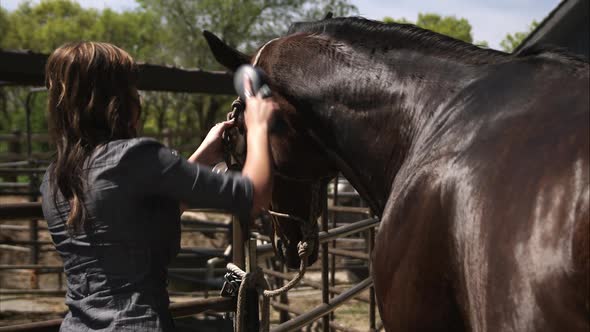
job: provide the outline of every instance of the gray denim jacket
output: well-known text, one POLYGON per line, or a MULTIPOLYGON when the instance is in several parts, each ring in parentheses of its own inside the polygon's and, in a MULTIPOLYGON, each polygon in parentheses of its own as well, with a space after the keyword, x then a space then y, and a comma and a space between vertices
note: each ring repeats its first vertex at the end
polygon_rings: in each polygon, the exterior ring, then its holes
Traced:
POLYGON ((180 225, 179 202, 186 202, 190 207, 223 209, 238 215, 248 214, 252 205, 252 186, 248 179, 237 174, 223 175, 212 173, 210 168, 189 163, 172 150, 152 139, 137 138, 110 142, 98 148, 86 163, 87 179, 85 194, 87 217, 83 231, 73 234, 66 227, 65 223, 71 207, 59 192, 55 198, 47 172, 41 186, 43 211, 54 243, 63 261, 67 282, 66 303, 70 310, 63 322, 60 331, 169 331, 175 328, 168 310, 169 301, 167 291, 167 266, 180 250, 180 225))

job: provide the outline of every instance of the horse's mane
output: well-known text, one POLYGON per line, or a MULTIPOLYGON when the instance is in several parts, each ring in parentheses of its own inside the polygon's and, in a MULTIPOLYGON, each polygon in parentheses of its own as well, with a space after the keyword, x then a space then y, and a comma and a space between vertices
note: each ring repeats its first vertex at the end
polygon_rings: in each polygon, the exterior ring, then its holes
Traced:
POLYGON ((421 28, 412 24, 386 23, 367 19, 360 17, 343 17, 341 18, 333 18, 312 22, 299 22, 292 24, 287 34, 305 33, 329 36, 334 39, 346 41, 352 44, 366 43, 368 40, 372 45, 376 45, 383 50, 398 49, 430 50, 442 55, 452 54, 473 63, 490 63, 504 61, 510 58, 510 54, 495 50, 482 48, 466 42, 421 28))
POLYGON ((581 56, 576 54, 572 53, 566 49, 552 45, 534 45, 524 48, 519 52, 517 54, 518 57, 531 57, 529 56, 540 57, 546 59, 563 63, 579 69, 583 69, 587 70, 589 65, 588 61, 581 56))
POLYGON ((321 21, 309 22, 299 22, 292 24, 287 34, 304 33, 325 35, 338 40, 343 40, 353 44, 369 41, 380 48, 385 50, 402 48, 420 50, 430 50, 436 54, 452 54, 471 63, 492 63, 506 61, 517 58, 530 57, 539 57, 555 61, 578 68, 588 68, 588 61, 562 48, 549 45, 536 45, 526 48, 515 54, 510 54, 491 49, 483 48, 451 37, 420 28, 412 24, 386 23, 367 19, 360 17, 343 17, 341 18, 327 18, 321 21))

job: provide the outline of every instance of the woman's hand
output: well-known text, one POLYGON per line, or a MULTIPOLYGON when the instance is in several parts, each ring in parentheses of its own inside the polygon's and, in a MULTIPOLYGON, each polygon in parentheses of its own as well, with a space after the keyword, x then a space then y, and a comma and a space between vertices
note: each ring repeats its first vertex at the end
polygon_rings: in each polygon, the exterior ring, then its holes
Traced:
POLYGON ((249 178, 253 186, 253 205, 251 213, 253 217, 257 217, 262 210, 267 209, 270 203, 272 195, 272 157, 270 153, 270 147, 268 133, 268 123, 278 108, 278 104, 271 98, 264 99, 258 96, 254 97, 252 93, 250 81, 247 78, 244 85, 247 91, 246 108, 244 116, 245 124, 247 131, 247 151, 246 160, 242 172, 245 177, 249 178))
POLYGON ((252 129, 256 127, 262 126, 266 129, 269 121, 270 121, 276 109, 278 109, 278 105, 274 102, 272 98, 268 98, 264 99, 259 96, 253 96, 251 83, 249 79, 244 79, 244 87, 246 91, 247 98, 246 99, 246 107, 244 115, 244 118, 246 129, 252 129))
POLYGON ((188 161, 193 163, 197 162, 205 165, 212 166, 224 159, 223 158, 223 147, 222 136, 224 131, 234 125, 234 119, 221 122, 213 126, 199 147, 191 156, 188 161))

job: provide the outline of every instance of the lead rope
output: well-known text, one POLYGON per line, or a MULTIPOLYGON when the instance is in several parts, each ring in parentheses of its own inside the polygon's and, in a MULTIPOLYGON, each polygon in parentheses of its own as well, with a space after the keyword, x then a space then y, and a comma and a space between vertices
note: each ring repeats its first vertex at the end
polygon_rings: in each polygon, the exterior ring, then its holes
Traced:
POLYGON ((270 302, 270 298, 280 295, 288 291, 298 284, 303 277, 306 271, 307 262, 307 258, 311 253, 311 248, 307 242, 302 241, 298 243, 298 254, 300 258, 300 265, 298 273, 295 277, 284 286, 274 290, 269 290, 269 285, 265 278, 261 267, 256 267, 254 271, 247 273, 233 263, 228 263, 226 268, 230 271, 243 278, 238 291, 236 318, 235 332, 244 332, 243 321, 244 308, 246 295, 246 290, 252 284, 256 287, 259 292, 262 291, 263 299, 261 312, 262 320, 261 332, 268 332, 270 324, 269 312, 270 302))
MULTIPOLYGON (((252 283, 263 296, 261 314, 261 332, 269 332, 270 322, 270 298, 280 295, 287 292, 298 284, 305 275, 308 258, 312 252, 316 243, 314 236, 317 231, 312 226, 311 222, 293 215, 280 213, 274 211, 266 210, 272 215, 295 220, 301 222, 301 228, 303 240, 298 243, 297 247, 300 260, 300 265, 299 270, 296 276, 284 286, 274 290, 270 290, 269 284, 264 277, 264 274, 261 268, 257 266, 252 272, 248 273, 232 263, 227 263, 227 269, 242 278, 238 293, 236 316, 235 332, 244 332, 243 319, 246 294, 246 290, 252 283)), ((310 212, 310 218, 314 223, 315 210, 319 201, 319 192, 320 182, 313 184, 311 202, 312 208, 310 212)))

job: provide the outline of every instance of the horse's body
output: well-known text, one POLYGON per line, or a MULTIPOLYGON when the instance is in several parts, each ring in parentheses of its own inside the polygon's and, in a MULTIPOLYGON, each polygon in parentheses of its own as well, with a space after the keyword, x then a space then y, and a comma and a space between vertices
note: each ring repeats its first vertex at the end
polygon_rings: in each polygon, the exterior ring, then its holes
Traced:
MULTIPOLYGON (((589 175, 590 125, 588 64, 558 52, 533 51, 516 56, 485 50, 412 27, 383 25, 360 19, 336 19, 294 26, 291 34, 265 45, 255 60, 268 73, 282 111, 271 143, 278 171, 296 176, 323 178, 335 168, 343 172, 381 218, 371 265, 381 317, 388 331, 446 330, 451 331, 587 331, 590 327, 589 280, 589 175), (303 161, 291 157, 302 152, 284 153, 284 146, 294 147, 305 138, 324 153, 313 153, 303 161)), ((218 59, 231 68, 242 61, 229 51, 211 46, 218 59)))

